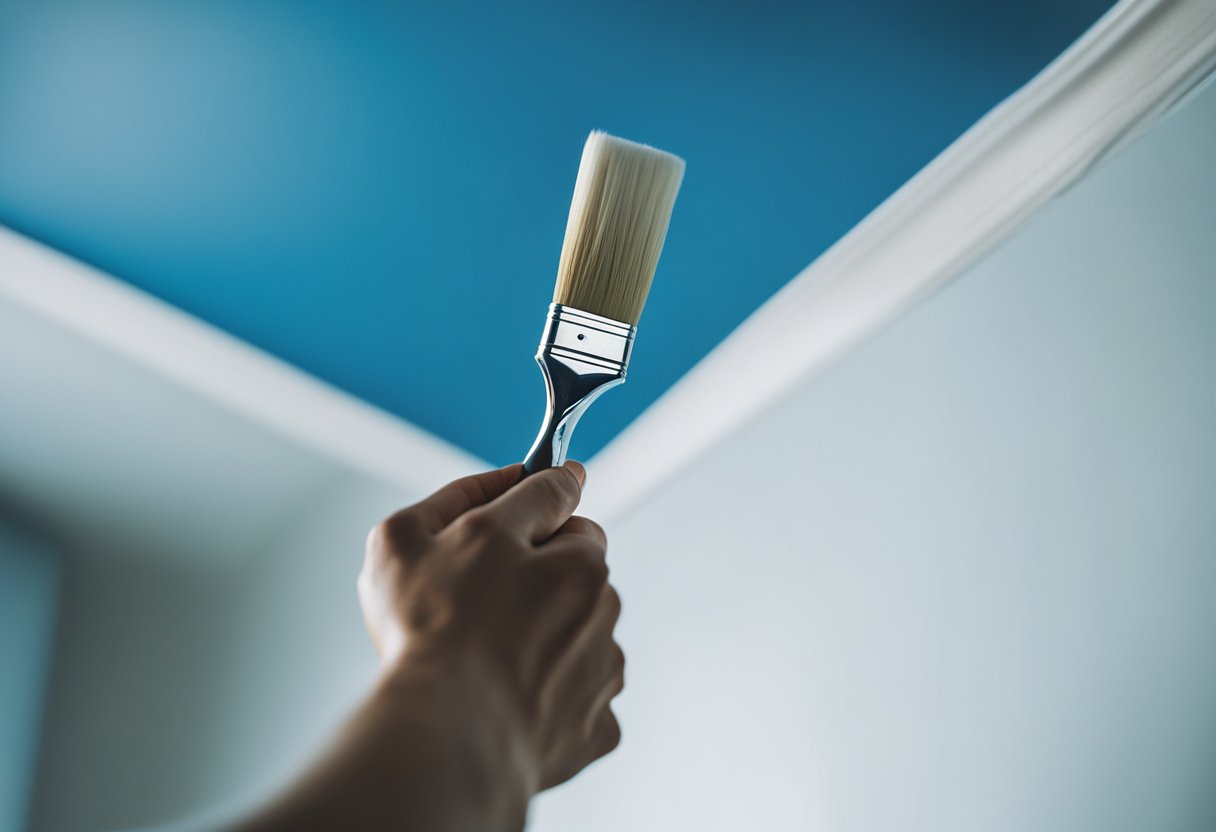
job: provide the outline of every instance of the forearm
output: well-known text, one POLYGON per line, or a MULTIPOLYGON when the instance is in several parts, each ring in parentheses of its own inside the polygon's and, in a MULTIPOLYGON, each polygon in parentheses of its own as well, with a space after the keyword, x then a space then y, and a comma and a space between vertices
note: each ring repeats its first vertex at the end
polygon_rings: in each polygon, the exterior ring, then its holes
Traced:
POLYGON ((337 829, 372 832, 383 830, 434 830, 438 832, 505 832, 522 829, 534 785, 520 755, 514 729, 491 700, 494 690, 481 681, 420 659, 399 662, 384 671, 371 695, 347 724, 335 746, 305 778, 264 812, 237 827, 235 832, 278 832, 282 830, 337 829))

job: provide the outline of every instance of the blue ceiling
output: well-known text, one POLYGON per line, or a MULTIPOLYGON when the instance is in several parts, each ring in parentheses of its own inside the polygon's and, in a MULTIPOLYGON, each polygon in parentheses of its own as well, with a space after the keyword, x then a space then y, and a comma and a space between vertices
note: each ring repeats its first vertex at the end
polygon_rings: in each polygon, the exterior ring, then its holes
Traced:
POLYGON ((592 127, 656 145, 686 157, 688 167, 626 385, 600 401, 580 426, 573 451, 585 458, 606 443, 762 302, 983 114, 1056 56, 1111 4, 1106 0, 779 2, 326 2, 9 2, 0 2, 0 222, 56 246, 496 463, 520 459, 534 437, 544 399, 532 356, 548 303, 582 141, 592 127))

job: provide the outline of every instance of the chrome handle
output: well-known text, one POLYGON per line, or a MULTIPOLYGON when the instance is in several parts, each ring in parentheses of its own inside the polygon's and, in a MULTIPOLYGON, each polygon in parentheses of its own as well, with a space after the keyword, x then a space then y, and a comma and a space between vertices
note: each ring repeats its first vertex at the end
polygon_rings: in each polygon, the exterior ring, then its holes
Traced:
POLYGON ((546 414, 539 433, 524 461, 524 477, 548 467, 559 466, 565 461, 573 431, 579 419, 595 399, 607 390, 624 382, 637 328, 608 318, 551 303, 536 358, 544 379, 547 397, 546 414))

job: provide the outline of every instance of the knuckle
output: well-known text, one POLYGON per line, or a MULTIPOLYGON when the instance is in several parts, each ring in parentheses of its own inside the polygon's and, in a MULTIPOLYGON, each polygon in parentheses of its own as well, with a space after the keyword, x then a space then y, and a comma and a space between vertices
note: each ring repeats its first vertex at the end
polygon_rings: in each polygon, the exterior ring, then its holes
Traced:
POLYGON ((614 623, 619 619, 622 609, 622 602, 619 594, 614 587, 608 584, 605 603, 608 605, 611 619, 614 623))
POLYGON ((601 586, 605 585, 608 580, 610 572, 609 568, 606 562, 599 558, 589 558, 584 561, 584 570, 588 573, 589 577, 596 585, 601 586))
POLYGON ((465 513, 457 522, 466 534, 473 537, 482 537, 491 538, 499 536, 504 530, 503 526, 497 515, 489 511, 476 509, 465 513))
POLYGON ((366 549, 370 552, 386 548, 389 535, 388 524, 388 520, 383 520, 372 527, 369 531, 366 540, 366 549))
POLYGON ((398 512, 376 524, 369 533, 367 543, 369 550, 380 549, 393 551, 402 549, 417 541, 424 532, 422 522, 415 513, 407 509, 398 512))
POLYGON ((607 581, 608 575, 607 565, 603 561, 593 558, 583 557, 575 559, 570 559, 565 566, 565 576, 567 582, 574 585, 590 594, 598 594, 607 581))
POLYGON ((575 515, 567 522, 567 531, 571 532, 580 537, 584 538, 600 552, 605 552, 607 547, 607 536, 603 528, 596 522, 586 517, 575 515))
POLYGON ((568 540, 563 541, 566 557, 573 570, 583 569, 589 572, 607 577, 609 570, 606 560, 606 551, 603 545, 596 539, 580 536, 569 536, 568 540))
POLYGON ((606 541, 607 537, 606 533, 602 526, 592 519, 582 516, 577 516, 573 518, 584 530, 591 533, 601 539, 606 541))
POLYGON ((609 753, 619 747, 621 741, 622 735, 621 729, 618 721, 611 710, 607 710, 604 726, 602 747, 604 755, 609 753))
POLYGON ((619 678, 623 679, 626 663, 626 657, 623 650, 615 640, 612 644, 612 668, 615 678, 619 678))

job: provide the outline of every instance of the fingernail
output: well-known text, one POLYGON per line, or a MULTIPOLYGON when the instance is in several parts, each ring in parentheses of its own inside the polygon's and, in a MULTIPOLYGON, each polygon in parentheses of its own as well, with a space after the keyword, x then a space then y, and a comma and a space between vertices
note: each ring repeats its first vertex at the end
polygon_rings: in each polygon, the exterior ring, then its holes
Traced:
POLYGON ((578 480, 580 485, 580 487, 585 484, 586 476, 586 470, 582 464, 573 460, 568 460, 563 465, 573 472, 578 480))

